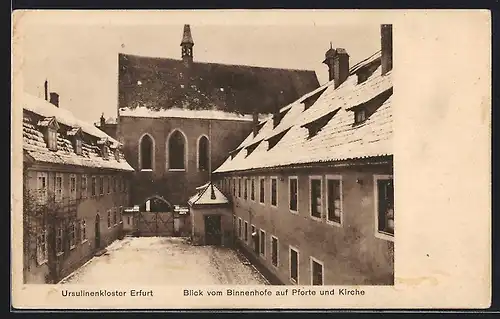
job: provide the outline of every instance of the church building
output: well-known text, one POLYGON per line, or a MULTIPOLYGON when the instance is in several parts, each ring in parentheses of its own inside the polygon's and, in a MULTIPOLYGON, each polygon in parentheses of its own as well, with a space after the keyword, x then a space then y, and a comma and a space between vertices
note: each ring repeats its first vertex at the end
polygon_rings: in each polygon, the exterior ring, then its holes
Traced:
POLYGON ((159 196, 173 205, 187 205, 189 196, 196 192, 196 188, 210 180, 210 172, 222 164, 229 151, 236 148, 247 135, 258 128, 258 122, 263 116, 278 112, 280 107, 319 87, 319 83, 314 71, 199 62, 194 60, 194 43, 190 26, 185 24, 181 44, 181 59, 150 57, 119 53, 119 83, 117 138, 123 145, 125 157, 134 169, 131 193, 131 203, 140 203, 152 196, 159 196))

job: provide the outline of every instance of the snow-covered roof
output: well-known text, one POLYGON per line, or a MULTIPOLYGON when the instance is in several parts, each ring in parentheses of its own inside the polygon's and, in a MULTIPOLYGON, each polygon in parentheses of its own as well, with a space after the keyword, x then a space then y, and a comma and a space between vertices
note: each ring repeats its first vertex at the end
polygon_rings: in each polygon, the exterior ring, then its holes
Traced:
POLYGON ((156 118, 185 118, 208 119, 222 120, 245 121, 253 121, 252 115, 243 115, 235 113, 231 113, 219 110, 194 110, 175 108, 155 110, 144 107, 137 107, 133 109, 129 108, 119 108, 119 116, 124 117, 133 117, 156 118))
POLYGON ((227 198, 213 183, 209 182, 197 188, 197 193, 188 200, 188 204, 191 206, 198 205, 217 205, 230 203, 227 198))
POLYGON ((54 105, 43 99, 24 92, 21 101, 23 109, 30 111, 43 117, 55 117, 58 123, 71 127, 78 127, 82 128, 82 131, 90 135, 101 138, 108 138, 109 141, 115 143, 120 143, 108 135, 91 124, 77 118, 68 110, 54 105))
POLYGON ((133 171, 133 169, 127 162, 121 150, 117 149, 115 154, 110 153, 107 159, 103 158, 100 149, 97 145, 97 141, 107 140, 112 148, 116 148, 120 143, 109 136, 92 125, 75 118, 71 112, 59 108, 42 99, 26 94, 22 101, 23 109, 30 112, 28 113, 24 112, 23 119, 23 151, 35 161, 44 163, 59 164, 128 171, 133 171), (68 126, 67 130, 59 130, 57 134, 57 151, 49 150, 45 140, 42 127, 46 122, 46 118, 55 118, 56 122, 68 126), (92 140, 82 141, 82 151, 80 155, 76 154, 72 140, 76 134, 80 129, 90 135, 92 140))
POLYGON ((357 72, 369 64, 375 67, 380 63, 380 51, 353 67, 347 80, 336 89, 332 81, 284 107, 279 112, 286 111, 279 124, 274 128, 273 118, 269 117, 255 137, 251 133, 223 163, 213 173, 249 170, 254 169, 337 161, 393 155, 392 140, 393 133, 392 122, 392 71, 382 76, 380 64, 364 83, 358 83, 357 72), (374 110, 364 122, 354 124, 353 107, 375 103, 374 110), (306 109, 303 103, 306 98, 312 96, 317 93, 321 93, 316 101, 306 109), (325 120, 317 133, 310 136, 308 127, 325 120), (278 141, 275 145, 269 144, 278 141))

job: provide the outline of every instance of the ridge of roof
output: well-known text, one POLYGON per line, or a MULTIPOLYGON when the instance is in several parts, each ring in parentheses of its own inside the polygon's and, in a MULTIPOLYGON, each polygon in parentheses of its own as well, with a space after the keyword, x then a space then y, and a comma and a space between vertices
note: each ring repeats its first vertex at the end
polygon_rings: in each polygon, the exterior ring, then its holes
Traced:
MULTIPOLYGON (((193 66, 198 64, 203 65, 212 65, 230 67, 248 68, 255 69, 264 70, 287 71, 306 72, 315 73, 315 71, 311 69, 287 68, 280 68, 268 66, 263 66, 240 64, 234 64, 214 62, 200 61, 193 61, 193 66)), ((167 57, 159 57, 139 55, 135 54, 121 53, 118 54, 127 57, 132 57, 138 59, 147 59, 161 61, 169 61, 174 62, 183 63, 184 60, 167 57)))

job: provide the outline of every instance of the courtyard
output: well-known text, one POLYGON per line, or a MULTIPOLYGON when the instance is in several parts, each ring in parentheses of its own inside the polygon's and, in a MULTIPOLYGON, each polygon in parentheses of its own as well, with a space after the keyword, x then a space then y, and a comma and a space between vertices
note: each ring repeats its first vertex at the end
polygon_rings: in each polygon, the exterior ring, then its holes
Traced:
POLYGON ((106 248, 107 252, 100 256, 96 256, 69 276, 61 281, 61 284, 117 284, 121 283, 151 285, 184 285, 188 284, 203 285, 219 284, 238 285, 269 285, 268 281, 240 254, 229 248, 210 246, 192 246, 186 238, 172 237, 126 237, 122 240, 117 240, 106 248))

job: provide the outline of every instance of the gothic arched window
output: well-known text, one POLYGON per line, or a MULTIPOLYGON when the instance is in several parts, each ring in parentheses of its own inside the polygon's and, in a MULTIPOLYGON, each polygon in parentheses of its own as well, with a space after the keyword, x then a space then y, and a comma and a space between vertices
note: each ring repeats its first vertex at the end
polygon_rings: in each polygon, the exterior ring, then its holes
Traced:
POLYGON ((209 169, 209 141, 207 137, 205 136, 201 136, 198 143, 198 169, 201 171, 205 171, 209 169))
POLYGON ((168 141, 168 165, 169 169, 178 170, 185 170, 185 159, 186 141, 184 136, 179 130, 175 130, 171 135, 168 141))
POLYGON ((140 155, 139 159, 140 168, 141 170, 148 169, 152 169, 153 167, 154 145, 153 141, 150 135, 146 134, 141 138, 140 143, 140 155))

